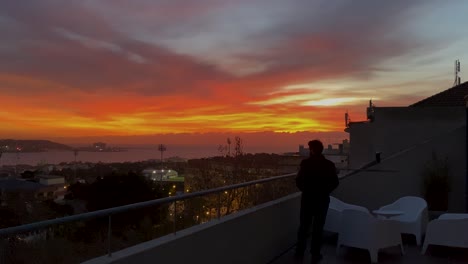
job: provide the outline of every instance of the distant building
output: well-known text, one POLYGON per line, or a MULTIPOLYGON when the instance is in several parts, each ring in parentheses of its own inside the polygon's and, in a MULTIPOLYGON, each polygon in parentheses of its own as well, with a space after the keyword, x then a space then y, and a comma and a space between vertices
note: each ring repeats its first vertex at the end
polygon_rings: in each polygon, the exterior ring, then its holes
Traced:
POLYGON ((63 200, 66 193, 67 192, 64 177, 60 176, 50 175, 43 175, 36 177, 39 179, 39 183, 43 185, 48 187, 49 193, 49 197, 50 195, 50 191, 52 191, 53 199, 56 200, 63 200))
POLYGON ((343 153, 349 154, 350 147, 350 143, 348 139, 346 139, 344 140, 343 141, 342 145, 343 149, 343 153))
POLYGON ((93 146, 94 150, 97 151, 102 151, 106 150, 107 144, 102 142, 96 142, 98 143, 94 143, 93 146))
MULTIPOLYGON (((333 148, 333 145, 330 144, 323 150, 323 155, 328 159, 334 162, 337 169, 343 169, 348 168, 348 161, 349 145, 350 147, 349 141, 346 139, 339 143, 335 143, 334 145, 338 145, 338 148, 333 148)), ((310 153, 309 148, 305 148, 304 145, 300 145, 299 148, 299 156, 303 158, 309 157, 310 153)))
POLYGON ((0 187, 1 195, 0 200, 1 198, 3 203, 9 199, 5 198, 11 195, 20 198, 27 201, 48 200, 56 200, 63 199, 66 190, 64 185, 63 176, 61 183, 56 183, 59 181, 58 178, 54 178, 52 182, 47 180, 45 181, 35 182, 26 180, 16 179, 6 179, 0 180, 0 187))
POLYGON ((39 178, 39 183, 47 186, 54 185, 65 185, 65 180, 63 176, 45 175, 42 175, 37 177, 39 178))
MULTIPOLYGON (((336 143, 327 145, 324 149, 323 152, 324 155, 341 155, 345 156, 349 153, 350 145, 349 141, 348 139, 344 139, 341 143, 336 143), (339 147, 335 148, 334 149, 333 145, 337 145, 339 147)), ((299 155, 303 157, 308 157, 310 154, 309 148, 304 147, 304 145, 299 145, 299 155)))
POLYGON ((305 157, 309 156, 310 150, 309 152, 309 148, 305 148, 304 145, 299 145, 299 156, 305 157))
POLYGON ((157 181, 166 180, 170 180, 176 178, 178 178, 178 172, 174 170, 168 169, 146 169, 142 171, 142 175, 152 180, 157 181))

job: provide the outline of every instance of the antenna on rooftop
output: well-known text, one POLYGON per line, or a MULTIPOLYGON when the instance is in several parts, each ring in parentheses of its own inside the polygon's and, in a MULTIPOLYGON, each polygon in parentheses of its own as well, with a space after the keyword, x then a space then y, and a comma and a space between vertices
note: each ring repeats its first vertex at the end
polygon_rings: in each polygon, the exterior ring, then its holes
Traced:
POLYGON ((460 70, 460 62, 461 61, 457 60, 455 62, 455 76, 454 85, 452 86, 456 86, 461 84, 461 77, 459 76, 460 70))
POLYGON ((367 109, 367 119, 371 122, 375 121, 374 120, 375 105, 373 104, 372 100, 373 99, 369 100, 369 107, 367 109))
POLYGON ((346 111, 345 116, 345 127, 349 127, 349 124, 350 120, 348 111, 346 111))

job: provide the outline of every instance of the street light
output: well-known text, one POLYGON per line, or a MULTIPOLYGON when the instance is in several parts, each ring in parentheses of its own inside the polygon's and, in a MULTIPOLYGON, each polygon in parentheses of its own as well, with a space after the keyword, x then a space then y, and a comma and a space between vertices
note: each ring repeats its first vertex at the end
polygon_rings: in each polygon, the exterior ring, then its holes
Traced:
POLYGON ((19 175, 18 174, 18 165, 20 157, 19 158, 19 153, 21 150, 21 148, 17 146, 16 149, 16 156, 15 171, 15 176, 19 175))
POLYGON ((163 167, 162 168, 163 161, 163 152, 167 150, 166 146, 162 144, 159 144, 158 147, 158 149, 161 153, 161 170, 163 167))
POLYGON ((74 151, 74 180, 73 178, 72 182, 73 184, 76 180, 77 176, 77 157, 79 150, 77 149, 72 150, 74 151))

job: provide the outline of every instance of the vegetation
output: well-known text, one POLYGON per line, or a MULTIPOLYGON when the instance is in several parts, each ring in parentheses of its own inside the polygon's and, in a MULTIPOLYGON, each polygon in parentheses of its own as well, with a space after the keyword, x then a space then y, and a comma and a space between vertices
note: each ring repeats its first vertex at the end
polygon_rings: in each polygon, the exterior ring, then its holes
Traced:
MULTIPOLYGON (((68 182, 76 182, 68 187, 69 192, 66 197, 67 203, 72 205, 76 213, 103 209, 175 195, 176 190, 180 191, 180 187, 186 192, 193 192, 280 175, 280 163, 284 157, 274 154, 244 154, 242 140, 237 136, 232 142, 228 140, 227 152, 218 157, 191 160, 187 162, 164 163, 165 167, 176 170, 181 176, 174 181, 151 181, 141 176, 139 172, 146 168, 157 167, 161 165, 158 161, 127 163, 106 163, 90 164, 79 163, 75 170, 75 166, 63 166, 63 169, 52 171, 51 174, 64 176, 68 182)), ((120 214, 112 215, 112 250, 117 250, 168 234, 172 232, 205 222, 217 217, 226 215, 268 201, 275 199, 296 191, 293 180, 283 180, 231 190, 218 194, 182 200, 175 203, 135 210, 120 214)), ((108 217, 104 218, 66 224, 38 232, 46 237, 26 243, 23 238, 10 243, 9 256, 20 263, 29 263, 33 261, 40 263, 77 263, 106 253, 102 250, 107 247, 108 217), (50 246, 54 247, 53 251, 47 250, 50 246), (58 252, 51 255, 47 252, 58 252), (23 252, 35 253, 30 255, 23 252)), ((9 217, 12 212, 5 210, 2 214, 9 217)), ((33 172, 28 172, 22 177, 29 178, 33 172)), ((11 225, 4 218, 4 225, 11 225)), ((11 220, 20 218, 12 215, 11 220)), ((60 214, 72 214, 64 211, 60 214)))
MULTIPOLYGON (((220 145, 218 149, 221 155, 218 157, 190 160, 189 163, 190 173, 187 173, 185 180, 186 187, 193 191, 197 191, 241 183, 274 176, 281 174, 280 164, 284 157, 274 154, 247 154, 243 152, 244 147, 241 137, 235 137, 233 143, 228 137, 226 146, 220 145), (231 143, 235 144, 231 151, 231 143)), ((237 189, 224 192, 221 196, 204 197, 202 203, 204 206, 205 211, 202 219, 208 220, 217 215, 218 208, 220 205, 220 215, 226 215, 255 205, 260 203, 274 199, 295 191, 295 187, 292 181, 285 180, 265 184, 261 184, 237 189)))

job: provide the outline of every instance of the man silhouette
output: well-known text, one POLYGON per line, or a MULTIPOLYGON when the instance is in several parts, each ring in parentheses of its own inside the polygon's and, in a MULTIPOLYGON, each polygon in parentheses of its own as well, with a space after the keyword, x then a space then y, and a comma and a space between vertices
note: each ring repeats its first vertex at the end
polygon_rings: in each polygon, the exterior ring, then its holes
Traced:
POLYGON ((336 168, 333 162, 327 159, 322 155, 323 149, 323 144, 318 140, 313 140, 308 142, 310 153, 310 157, 306 159, 302 160, 296 180, 296 185, 302 193, 301 199, 300 220, 300 224, 298 234, 296 251, 295 255, 296 259, 302 259, 306 248, 308 232, 312 223, 311 249, 312 263, 316 263, 320 261, 322 257, 320 251, 322 243, 322 234, 330 200, 329 196, 332 191, 338 186, 339 182, 336 172, 336 168))

